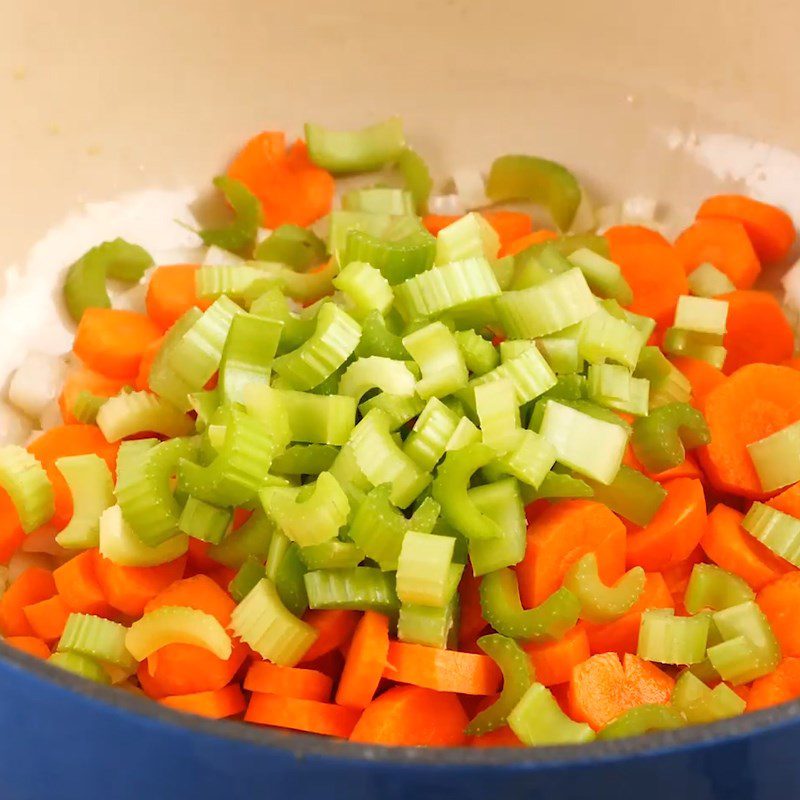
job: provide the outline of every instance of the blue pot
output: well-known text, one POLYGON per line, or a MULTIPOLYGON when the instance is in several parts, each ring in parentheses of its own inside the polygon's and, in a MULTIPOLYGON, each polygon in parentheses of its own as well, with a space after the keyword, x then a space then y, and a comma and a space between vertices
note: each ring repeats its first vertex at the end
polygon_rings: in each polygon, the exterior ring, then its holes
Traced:
POLYGON ((290 798, 294 800, 428 800, 541 799, 569 800, 638 798, 644 800, 786 800, 800 796, 800 704, 795 703, 709 726, 615 742, 562 748, 483 750, 432 750, 369 748, 230 722, 212 722, 181 715, 109 687, 95 686, 0 644, 0 800, 183 800, 252 800, 256 798, 290 798))

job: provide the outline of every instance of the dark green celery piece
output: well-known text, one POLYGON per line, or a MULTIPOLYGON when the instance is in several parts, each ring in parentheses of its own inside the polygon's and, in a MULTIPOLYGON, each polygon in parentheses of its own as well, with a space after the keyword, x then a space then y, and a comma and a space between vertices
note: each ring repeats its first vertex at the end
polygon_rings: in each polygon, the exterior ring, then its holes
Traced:
POLYGON ((322 263, 326 257, 326 245, 312 230, 291 224, 284 224, 275 229, 270 236, 258 245, 255 250, 255 258, 261 261, 276 262, 285 264, 298 271, 303 272, 322 263))
POLYGON ((73 415, 78 422, 85 424, 93 424, 96 422, 97 414, 109 398, 95 395, 85 390, 80 392, 76 398, 71 410, 73 415))
POLYGON ((305 582, 310 607, 316 609, 371 610, 395 617, 399 611, 400 603, 396 593, 394 573, 371 567, 356 567, 347 569, 317 570, 306 573, 305 582))
POLYGON ((598 740, 612 740, 631 737, 659 731, 672 730, 685 726, 685 721, 681 713, 671 707, 657 704, 646 704, 630 709, 615 719, 598 732, 598 740))
POLYGON ((524 155, 508 155, 497 158, 492 164, 486 186, 486 194, 493 202, 502 202, 510 200, 528 200, 548 208, 555 223, 563 231, 568 230, 581 203, 581 188, 575 176, 561 164, 542 158, 524 155))
POLYGON ((307 308, 299 315, 292 313, 289 308, 289 301, 280 289, 274 288, 269 290, 254 300, 250 306, 250 314, 283 323, 284 327, 278 344, 277 355, 283 355, 297 348, 312 336, 316 328, 316 313, 319 309, 319 303, 307 308))
POLYGON ((354 228, 348 232, 344 251, 341 256, 341 267, 355 261, 366 262, 380 271, 390 284, 396 285, 431 267, 434 263, 436 248, 436 239, 424 229, 417 229, 399 238, 378 237, 354 228))
POLYGON ((293 615, 301 617, 308 607, 309 602, 304 579, 307 569, 300 555, 300 547, 278 531, 274 532, 266 562, 265 576, 273 581, 283 604, 293 615))
POLYGON ((338 453, 338 448, 329 445, 317 444, 296 444, 287 448, 285 452, 275 458, 272 463, 271 471, 274 473, 292 475, 317 475, 321 472, 326 471, 331 467, 338 453))
POLYGON ((648 416, 637 419, 634 423, 631 441, 635 455, 649 472, 658 473, 679 465, 685 460, 685 451, 707 444, 710 440, 710 431, 702 413, 687 403, 671 403, 652 410, 648 416))
POLYGON ((611 484, 605 485, 586 477, 585 481, 592 489, 596 500, 606 505, 613 511, 638 526, 645 526, 651 521, 666 497, 666 490, 659 484, 638 471, 623 464, 611 484))
POLYGON ((230 532, 220 544, 209 547, 207 553, 210 558, 231 568, 240 568, 250 555, 262 561, 267 557, 274 530, 274 526, 262 510, 256 510, 237 530, 230 532))
POLYGON ((231 596, 237 603, 241 602, 265 575, 265 568, 264 563, 254 556, 248 556, 231 581, 228 586, 228 590, 231 596))
POLYGON ((574 594, 564 587, 560 588, 534 609, 522 609, 516 574, 510 569, 504 568, 483 576, 480 587, 480 599, 483 616, 493 629, 505 636, 530 642, 541 642, 558 640, 577 623, 580 613, 580 603, 574 594))
POLYGON ((333 372, 319 384, 311 389, 309 393, 320 395, 334 395, 338 393, 338 389, 341 376, 352 361, 354 357, 350 356, 342 365, 342 366, 333 372))
POLYGON ((426 162, 413 149, 407 148, 399 155, 396 165, 403 177, 407 189, 411 192, 418 215, 427 213, 429 197, 433 186, 433 182, 426 162))
POLYGON ((410 356, 402 342, 402 336, 396 334, 389 329, 386 321, 378 310, 373 310, 361 321, 362 331, 361 339, 354 354, 359 357, 379 356, 399 360, 409 360, 410 356))
POLYGON ((669 376, 671 371, 670 363, 658 347, 649 345, 642 348, 637 364, 633 373, 634 377, 646 379, 652 383, 655 384, 669 376))
POLYGON ((507 477, 470 490, 468 494, 478 509, 496 522, 501 530, 500 539, 474 540, 469 542, 469 553, 474 575, 480 576, 504 567, 510 567, 520 562, 524 558, 526 543, 526 520, 517 479, 507 477))
POLYGON ((223 194, 228 204, 234 211, 236 219, 226 227, 202 230, 199 234, 206 245, 210 246, 214 245, 240 255, 248 255, 252 250, 258 231, 263 219, 263 213, 261 203, 245 184, 227 176, 220 176, 214 179, 213 183, 223 194))
POLYGON ((491 634, 479 638, 477 643, 481 650, 496 662, 503 675, 503 686, 499 697, 493 704, 476 715, 465 729, 465 733, 470 736, 481 735, 497 729, 506 724, 508 716, 533 683, 533 672, 529 656, 513 639, 497 634, 491 634))
POLYGON ((300 548, 300 555, 307 569, 313 570, 357 567, 364 559, 364 553, 352 542, 346 542, 338 539, 334 539, 319 544, 300 548))

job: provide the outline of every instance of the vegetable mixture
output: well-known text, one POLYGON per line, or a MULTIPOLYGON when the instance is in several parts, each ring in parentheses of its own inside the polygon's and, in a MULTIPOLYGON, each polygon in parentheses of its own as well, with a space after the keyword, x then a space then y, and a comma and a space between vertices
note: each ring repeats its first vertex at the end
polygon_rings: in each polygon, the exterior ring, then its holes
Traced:
POLYGON ((752 288, 763 265, 785 261, 796 237, 790 217, 776 208, 736 194, 709 198, 673 244, 649 227, 625 224, 574 232, 586 196, 572 173, 557 163, 527 155, 500 156, 483 179, 456 181, 474 208, 524 200, 548 211, 555 229, 534 229, 531 214, 499 209, 443 216, 426 163, 406 143, 399 118, 354 133, 312 126, 288 149, 283 133, 264 132, 248 142, 215 184, 229 205, 230 224, 197 232, 209 249, 205 264, 156 265, 143 248, 119 239, 92 248, 67 271, 63 299, 76 324, 73 357, 59 400, 63 424, 44 430, 26 446, 0 447, 1 632, 7 644, 92 681, 114 685, 179 711, 384 745, 512 747, 591 742, 720 720, 800 697, 800 425, 800 360, 793 360, 793 330, 773 295, 752 288), (146 283, 146 314, 112 308, 106 279, 146 283), (382 183, 346 191, 334 210, 335 176, 380 170, 382 183))

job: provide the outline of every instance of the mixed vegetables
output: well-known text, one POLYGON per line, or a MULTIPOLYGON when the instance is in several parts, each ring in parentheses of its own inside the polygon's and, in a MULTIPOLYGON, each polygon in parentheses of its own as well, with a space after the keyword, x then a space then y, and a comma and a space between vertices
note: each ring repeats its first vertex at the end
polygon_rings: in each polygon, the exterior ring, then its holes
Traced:
POLYGON ((534 229, 530 214, 499 209, 449 215, 429 213, 433 183, 425 162, 406 145, 401 121, 392 119, 358 132, 334 132, 313 124, 289 148, 282 133, 263 133, 248 142, 216 185, 230 206, 231 224, 197 232, 209 249, 205 264, 155 265, 147 251, 122 239, 101 243, 70 267, 63 290, 66 307, 78 326, 59 402, 64 423, 43 431, 27 445, 0 448, 0 617, 5 643, 93 681, 114 684, 180 711, 380 744, 487 747, 583 743, 720 720, 800 696, 800 629, 792 615, 800 599, 800 370, 791 326, 773 295, 752 289, 763 265, 785 261, 796 236, 789 216, 774 207, 737 195, 711 197, 673 245, 651 227, 625 224, 571 231, 587 198, 575 177, 560 164, 531 156, 505 155, 492 163, 479 206, 524 200, 548 210, 557 230, 534 229), (107 279, 147 283, 146 312, 113 309, 106 285, 107 279), (335 175, 378 170, 386 183, 345 191, 334 211, 335 175))

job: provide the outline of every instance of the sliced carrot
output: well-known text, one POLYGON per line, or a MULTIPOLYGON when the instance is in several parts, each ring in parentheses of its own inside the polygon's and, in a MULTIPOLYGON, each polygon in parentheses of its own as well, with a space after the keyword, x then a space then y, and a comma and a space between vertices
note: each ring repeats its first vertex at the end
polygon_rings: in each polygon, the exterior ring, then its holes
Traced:
POLYGON ((97 577, 95 567, 98 554, 96 549, 91 549, 79 553, 53 571, 53 576, 59 595, 69 609, 74 612, 102 616, 109 616, 111 611, 97 577))
POLYGON ((644 527, 629 525, 628 530, 626 558, 628 567, 640 566, 649 571, 660 571, 675 565, 687 557, 698 545, 703 534, 706 520, 705 497, 702 484, 698 479, 679 478, 663 484, 667 496, 651 521, 644 527))
POLYGON ((756 591, 794 569, 792 565, 777 556, 765 546, 744 530, 741 525, 743 514, 723 504, 718 504, 708 516, 708 523, 700 543, 703 549, 710 559, 719 566, 741 577, 756 591))
POLYGON ((574 667, 591 657, 588 637, 583 624, 578 624, 568 632, 558 641, 524 645, 523 649, 529 654, 534 669, 536 681, 546 686, 550 686, 569 681, 574 667))
POLYGON ((782 365, 796 370, 800 370, 800 357, 793 357, 784 361, 782 365))
POLYGON ((743 367, 707 395, 702 406, 711 434, 711 443, 698 451, 705 474, 716 490, 755 499, 763 498, 764 494, 746 446, 800 420, 800 373, 788 367, 764 364, 752 364, 743 367))
POLYGON ((683 602, 684 597, 694 566, 707 560, 703 549, 698 545, 687 558, 674 565, 662 571, 662 575, 675 602, 675 607, 679 614, 685 613, 683 602))
POLYGON ((33 636, 10 636, 3 640, 6 644, 30 655, 45 660, 52 654, 46 642, 33 636))
POLYGON ((303 662, 303 668, 308 669, 312 669, 328 676, 335 683, 340 677, 344 664, 344 657, 340 649, 335 649, 312 661, 303 662))
POLYGON ((318 633, 317 638, 302 659, 303 663, 311 662, 338 648, 350 639, 361 615, 356 611, 340 610, 309 610, 304 617, 304 621, 316 629, 318 633))
POLYGON ((134 388, 138 391, 149 391, 149 380, 151 369, 163 343, 163 336, 153 342, 145 349, 134 384, 134 388))
POLYGON ((492 226, 500 238, 500 255, 506 255, 506 248, 514 242, 527 235, 531 234, 533 225, 530 215, 521 212, 505 211, 485 211, 481 214, 492 226))
POLYGON ((149 316, 161 331, 167 331, 182 315, 193 307, 205 311, 211 304, 210 299, 198 297, 196 290, 196 276, 199 266, 194 264, 179 264, 159 267, 150 275, 146 297, 146 308, 149 316))
POLYGON ((245 710, 247 703, 240 687, 236 684, 231 684, 218 690, 182 695, 163 697, 158 702, 171 709, 211 719, 221 719, 238 715, 245 710))
POLYGON ((7 637, 14 636, 34 636, 35 634, 24 612, 25 607, 48 599, 56 593, 56 589, 52 574, 49 570, 38 567, 29 567, 16 578, 0 598, 0 633, 7 637))
POLYGON ((64 630, 68 618, 71 612, 59 595, 56 594, 49 598, 27 606, 23 610, 28 622, 36 637, 48 642, 54 641, 60 638, 64 630))
POLYGON ((767 708, 797 699, 800 695, 800 658, 788 657, 783 659, 776 669, 771 673, 754 681, 751 686, 747 701, 747 711, 751 712, 767 708))
POLYGON ((719 300, 728 302, 727 328, 723 343, 727 350, 724 368, 725 374, 731 374, 744 365, 759 362, 764 363, 779 364, 790 358, 794 351, 794 332, 779 302, 771 293, 763 291, 740 290, 719 296, 719 300))
POLYGON ((535 607, 560 587, 564 576, 571 565, 585 554, 594 552, 598 562, 599 574, 605 583, 614 584, 625 571, 625 526, 606 506, 590 500, 569 500, 553 504, 534 520, 528 529, 526 553, 522 562, 516 566, 522 604, 527 607, 535 607))
POLYGON ((758 604, 768 620, 780 644, 781 651, 784 656, 800 657, 800 627, 797 623, 797 614, 800 607, 800 571, 795 570, 781 576, 761 589, 757 598, 758 604))
POLYGON ((545 229, 541 229, 515 239, 511 242, 501 249, 500 256, 515 255, 532 246, 543 242, 559 238, 557 233, 553 231, 545 229))
POLYGON ((761 265, 745 228, 741 223, 733 219, 708 218, 697 221, 681 233, 675 243, 675 248, 688 274, 704 263, 710 263, 728 276, 733 284, 739 289, 748 289, 754 284, 761 271, 761 265))
POLYGON ((421 219, 424 226, 433 236, 437 236, 440 231, 460 219, 462 215, 452 215, 428 214, 421 219))
POLYGON ((66 482, 55 464, 58 459, 67 456, 90 454, 95 454, 104 459, 113 475, 115 473, 118 443, 108 443, 97 426, 76 424, 58 426, 45 431, 29 444, 27 449, 43 466, 53 487, 55 508, 52 524, 59 530, 66 526, 72 517, 73 509, 72 497, 66 482))
POLYGON ((25 533, 21 526, 15 505, 6 491, 0 488, 0 565, 7 564, 15 553, 25 540, 25 533))
POLYGON ((596 623, 584 622, 583 627, 586 633, 591 654, 615 652, 621 656, 626 652, 636 652, 642 612, 647 609, 666 608, 674 608, 673 597, 663 576, 657 573, 647 573, 643 591, 635 605, 623 616, 609 623, 596 623))
POLYGON ((329 676, 316 670, 281 666, 264 661, 251 664, 244 681, 244 687, 247 691, 326 702, 330 700, 333 682, 329 676))
POLYGON ((78 422, 73 413, 76 400, 82 392, 87 392, 100 397, 111 397, 117 395, 126 384, 126 379, 110 378, 81 365, 72 369, 67 373, 59 399, 59 406, 64 423, 69 424, 78 422))
POLYGON ((357 625, 350 644, 335 699, 338 704, 358 709, 366 708, 375 696, 387 662, 389 647, 389 619, 385 616, 368 610, 357 625))
POLYGON ((443 692, 454 692, 459 694, 478 695, 491 694, 499 689, 501 676, 497 666, 492 659, 484 655, 447 650, 415 644, 391 641, 383 677, 396 682, 410 684, 443 692))
POLYGON ((460 607, 459 630, 458 641, 463 650, 463 645, 469 642, 474 642, 479 635, 485 630, 487 624, 482 615, 479 588, 481 579, 474 576, 471 565, 466 565, 459 585, 460 607))
POLYGON ((189 578, 178 579, 172 582, 147 602, 143 612, 148 613, 164 606, 182 606, 196 609, 212 615, 225 627, 230 623, 230 618, 235 606, 235 602, 228 593, 222 590, 212 579, 205 575, 197 575, 189 578))
POLYGON ((771 506, 777 510, 794 517, 800 518, 800 483, 796 483, 782 491, 767 501, 767 505, 771 506))
POLYGON ((147 347, 161 336, 162 332, 148 316, 131 311, 105 308, 90 308, 85 311, 78 326, 72 350, 89 368, 109 377, 132 380, 136 378, 143 354, 147 347))
POLYGON ((611 259, 619 265, 625 278, 633 291, 634 299, 629 308, 633 312, 653 317, 661 328, 671 325, 679 296, 688 293, 688 284, 681 259, 673 247, 659 233, 640 226, 613 226, 604 233, 609 243, 611 259))
POLYGON ((248 140, 232 161, 228 169, 228 175, 233 178, 245 182, 267 167, 279 163, 286 158, 286 141, 284 132, 265 131, 258 134, 248 140))
POLYGON ((759 258, 766 264, 772 264, 783 260, 788 254, 795 239, 795 229, 792 219, 787 213, 773 205, 767 204, 742 195, 718 195, 709 198, 704 201, 697 213, 697 219, 720 218, 735 220, 742 224, 759 258))
POLYGON ((373 701, 363 712, 350 737, 353 742, 391 746, 423 746, 436 747, 459 746, 466 743, 465 728, 469 721, 461 704, 454 694, 412 686, 399 686, 390 689, 373 701))
POLYGON ((691 385, 692 399, 695 404, 702 404, 709 392, 725 381, 725 372, 705 361, 687 357, 671 357, 671 362, 689 381, 691 385))
POLYGON ((317 701, 269 694, 256 693, 251 696, 244 718, 248 722, 341 738, 349 738, 359 718, 359 711, 341 706, 317 701))
POLYGON ((616 653, 604 653, 593 656, 574 668, 569 687, 570 716, 576 720, 588 723, 597 731, 625 711, 643 704, 665 704, 669 702, 675 681, 656 666, 629 653, 624 654, 622 662, 616 653))

